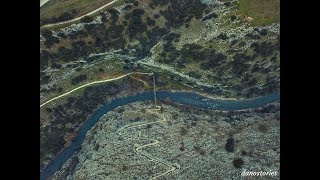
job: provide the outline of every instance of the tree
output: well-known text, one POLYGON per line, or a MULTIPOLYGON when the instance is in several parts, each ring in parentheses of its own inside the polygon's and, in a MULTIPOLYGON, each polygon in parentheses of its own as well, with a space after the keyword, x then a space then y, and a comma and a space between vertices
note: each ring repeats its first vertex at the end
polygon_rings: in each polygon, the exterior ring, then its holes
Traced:
POLYGON ((118 19, 119 15, 119 11, 113 8, 109 9, 108 11, 111 15, 111 20, 113 25, 115 25, 118 19))
POLYGON ((221 53, 219 53, 213 56, 211 56, 209 57, 209 61, 208 63, 209 67, 213 68, 214 67, 218 66, 221 62, 225 61, 227 57, 225 57, 227 56, 221 53))
POLYGON ((226 34, 222 33, 218 36, 216 37, 222 40, 227 40, 228 38, 226 34))
POLYGON ((59 38, 58 38, 54 36, 53 37, 52 31, 48 30, 44 30, 42 31, 42 35, 43 35, 45 39, 44 44, 47 48, 50 48, 53 44, 58 43, 60 42, 59 38))
POLYGON ((234 15, 233 14, 230 18, 231 21, 234 21, 237 17, 234 15))
POLYGON ((248 56, 242 53, 240 53, 235 55, 234 54, 234 59, 231 63, 232 65, 232 72, 236 75, 240 77, 249 67, 249 66, 250 65, 246 64, 246 62, 251 60, 250 56, 248 56))
POLYGON ((273 51, 277 49, 276 45, 275 47, 271 42, 264 42, 266 41, 262 42, 261 44, 257 43, 252 43, 251 47, 253 48, 256 53, 264 57, 266 57, 272 55, 273 51))
POLYGON ((147 25, 142 21, 141 16, 146 12, 142 9, 134 9, 130 16, 131 18, 129 22, 128 28, 129 36, 131 39, 136 36, 137 33, 142 33, 146 31, 147 29, 147 25))
POLYGON ((155 20, 154 20, 149 17, 147 17, 146 21, 147 19, 147 25, 150 26, 154 26, 156 22, 155 20))
POLYGON ((261 29, 263 30, 259 31, 260 35, 265 36, 268 34, 268 30, 266 29, 261 29))
POLYGON ((93 21, 93 18, 90 16, 84 16, 81 20, 80 22, 84 23, 88 23, 93 21))
POLYGON ((86 80, 87 79, 87 75, 83 74, 85 75, 80 75, 72 79, 71 82, 72 85, 75 85, 81 82, 86 80))
POLYGON ((47 68, 48 67, 49 57, 50 55, 48 51, 44 50, 40 52, 40 70, 43 70, 47 68))
POLYGON ((43 29, 45 30, 41 30, 42 37, 43 35, 45 39, 46 38, 53 36, 52 35, 52 31, 51 31, 47 29, 43 29))

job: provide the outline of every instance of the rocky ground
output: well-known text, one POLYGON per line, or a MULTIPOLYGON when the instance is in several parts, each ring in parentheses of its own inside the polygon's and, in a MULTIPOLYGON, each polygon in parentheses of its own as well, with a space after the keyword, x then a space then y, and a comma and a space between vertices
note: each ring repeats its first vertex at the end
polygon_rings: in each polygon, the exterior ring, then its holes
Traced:
MULTIPOLYGON (((202 110, 178 105, 173 103, 163 102, 159 104, 164 108, 157 114, 147 109, 152 107, 152 102, 137 102, 120 107, 104 115, 100 121, 88 133, 80 151, 64 165, 63 169, 54 175, 52 179, 148 179, 161 174, 175 167, 175 169, 157 179, 242 179, 241 174, 244 170, 251 171, 279 171, 280 162, 279 103, 275 103, 257 110, 235 111, 227 112, 202 110), (130 127, 140 124, 149 123, 161 120, 163 116, 168 121, 130 128, 120 131, 124 127, 130 127), (136 148, 156 141, 160 142, 155 145, 146 146, 135 152, 136 148)), ((275 177, 263 177, 267 179, 279 179, 279 175, 275 177)))

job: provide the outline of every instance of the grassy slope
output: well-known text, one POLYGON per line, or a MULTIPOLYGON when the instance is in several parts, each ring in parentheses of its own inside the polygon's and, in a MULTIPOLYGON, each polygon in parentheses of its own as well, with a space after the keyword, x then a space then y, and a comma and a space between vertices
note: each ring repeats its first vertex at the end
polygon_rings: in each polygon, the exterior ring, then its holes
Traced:
POLYGON ((239 12, 243 15, 246 16, 253 18, 251 25, 256 26, 262 25, 266 25, 271 23, 275 23, 279 22, 280 18, 280 0, 239 0, 238 7, 239 12))

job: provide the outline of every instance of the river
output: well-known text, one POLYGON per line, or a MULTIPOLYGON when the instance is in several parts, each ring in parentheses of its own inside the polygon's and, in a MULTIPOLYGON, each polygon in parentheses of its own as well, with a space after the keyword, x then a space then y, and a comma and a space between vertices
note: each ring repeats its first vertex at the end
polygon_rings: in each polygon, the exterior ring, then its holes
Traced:
MULTIPOLYGON (((44 180, 49 177, 61 168, 64 163, 75 153, 77 149, 82 143, 85 138, 86 134, 100 119, 103 115, 117 107, 138 101, 153 100, 154 97, 153 92, 145 92, 135 95, 126 97, 118 98, 104 104, 86 120, 82 126, 79 130, 77 135, 74 141, 63 151, 40 173, 40 179, 44 180)), ((213 110, 240 110, 261 107, 272 102, 276 101, 280 99, 280 94, 277 92, 268 95, 246 100, 219 100, 209 99, 203 96, 197 95, 196 93, 184 92, 157 91, 157 99, 162 100, 168 97, 174 102, 181 104, 188 105, 201 108, 213 110)))

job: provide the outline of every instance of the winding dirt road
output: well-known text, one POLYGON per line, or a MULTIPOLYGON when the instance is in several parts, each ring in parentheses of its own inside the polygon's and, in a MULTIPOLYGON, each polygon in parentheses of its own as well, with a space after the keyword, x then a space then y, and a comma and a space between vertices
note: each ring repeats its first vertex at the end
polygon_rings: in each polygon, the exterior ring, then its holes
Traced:
POLYGON ((70 94, 71 93, 82 88, 86 87, 91 85, 98 84, 102 83, 107 82, 118 80, 127 76, 134 74, 141 74, 150 75, 154 73, 133 72, 132 72, 130 73, 129 73, 122 75, 118 77, 113 78, 104 80, 96 81, 85 84, 71 90, 65 93, 51 99, 40 105, 40 108, 45 105, 53 101, 63 97, 70 94))
MULTIPOLYGON (((151 142, 151 143, 146 144, 142 145, 135 144, 134 146, 134 150, 145 157, 150 159, 150 160, 158 163, 168 167, 169 169, 166 171, 151 177, 148 179, 152 180, 156 179, 169 173, 176 170, 176 169, 180 169, 180 165, 178 164, 173 164, 163 159, 155 157, 152 155, 144 151, 142 151, 143 148, 151 146, 154 146, 160 143, 157 139, 145 138, 138 138, 134 140, 147 140, 151 142)), ((160 120, 159 120, 152 122, 148 122, 140 123, 132 125, 125 126, 119 129, 118 131, 118 135, 121 136, 123 135, 123 132, 129 129, 134 128, 140 127, 152 124, 159 123, 163 123, 167 121, 167 120, 163 114, 159 113, 161 107, 160 106, 156 106, 156 108, 148 109, 146 109, 148 113, 153 114, 154 114, 160 117, 160 120)))
POLYGON ((66 21, 56 23, 48 24, 41 26, 41 28, 46 28, 53 27, 59 25, 61 25, 74 22, 79 20, 85 17, 85 16, 89 16, 103 9, 108 6, 113 4, 119 0, 114 0, 102 6, 101 7, 94 10, 88 13, 73 19, 66 21))

